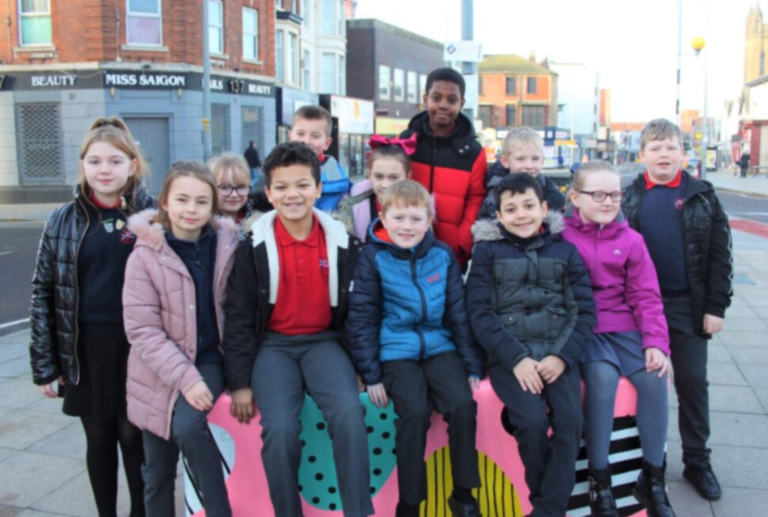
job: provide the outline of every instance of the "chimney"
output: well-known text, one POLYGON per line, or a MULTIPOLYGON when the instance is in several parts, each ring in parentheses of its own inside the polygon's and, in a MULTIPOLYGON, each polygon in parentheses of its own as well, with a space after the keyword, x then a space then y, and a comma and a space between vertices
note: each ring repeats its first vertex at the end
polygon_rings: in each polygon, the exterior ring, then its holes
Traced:
POLYGON ((530 53, 529 60, 532 63, 536 64, 536 60, 535 51, 532 50, 530 53))

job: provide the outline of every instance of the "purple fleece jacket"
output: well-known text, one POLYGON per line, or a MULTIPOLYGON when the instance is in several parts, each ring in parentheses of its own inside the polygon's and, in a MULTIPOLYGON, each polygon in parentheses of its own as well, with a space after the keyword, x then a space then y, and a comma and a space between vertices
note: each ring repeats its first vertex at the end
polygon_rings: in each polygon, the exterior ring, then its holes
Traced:
POLYGON ((586 223, 581 220, 577 208, 566 211, 565 223, 566 227, 562 234, 563 238, 576 246, 590 275, 597 311, 596 333, 640 331, 643 337, 643 348, 656 347, 669 356, 669 336, 656 271, 642 236, 630 228, 622 218, 602 227, 594 223, 586 223))

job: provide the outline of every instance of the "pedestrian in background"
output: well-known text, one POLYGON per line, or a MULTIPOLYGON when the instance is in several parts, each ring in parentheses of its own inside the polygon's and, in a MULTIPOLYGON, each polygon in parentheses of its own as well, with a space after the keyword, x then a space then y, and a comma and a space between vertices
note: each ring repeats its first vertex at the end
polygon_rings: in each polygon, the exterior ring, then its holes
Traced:
POLYGON ((40 243, 33 283, 30 350, 33 380, 43 395, 53 398, 57 396, 53 383, 58 380, 59 394, 63 394, 63 412, 80 418, 86 435, 86 463, 99 517, 116 516, 118 474, 118 443, 121 449, 130 495, 132 517, 144 516, 142 466, 144 459, 141 431, 128 421, 126 414, 126 368, 130 347, 123 326, 123 308, 121 298, 126 263, 134 245, 135 237, 127 227, 127 217, 136 212, 155 205, 141 180, 149 171, 129 130, 122 120, 113 117, 96 119, 81 144, 79 181, 74 193, 74 200, 55 210, 48 219, 40 243))
POLYGON ((261 174, 261 162, 259 154, 254 141, 249 141, 249 146, 244 153, 244 157, 250 170, 250 183, 255 189, 259 181, 261 174))
POLYGON ((747 175, 750 162, 751 158, 750 153, 747 151, 742 154, 740 159, 741 177, 746 179, 747 175))

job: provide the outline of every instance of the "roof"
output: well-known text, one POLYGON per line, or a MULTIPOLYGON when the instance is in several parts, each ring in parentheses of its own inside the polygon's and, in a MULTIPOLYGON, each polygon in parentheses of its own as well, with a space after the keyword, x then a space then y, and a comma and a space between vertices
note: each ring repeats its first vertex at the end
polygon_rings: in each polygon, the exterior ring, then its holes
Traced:
POLYGON ((516 74, 557 75, 556 73, 540 65, 533 63, 527 59, 516 55, 511 54, 507 55, 485 55, 483 60, 479 65, 479 73, 491 73, 496 72, 501 73, 516 74))
POLYGON ((385 31, 402 38, 419 42, 425 45, 433 47, 442 51, 445 44, 406 30, 382 21, 378 19, 351 19, 346 21, 347 25, 347 30, 364 29, 369 29, 385 31))

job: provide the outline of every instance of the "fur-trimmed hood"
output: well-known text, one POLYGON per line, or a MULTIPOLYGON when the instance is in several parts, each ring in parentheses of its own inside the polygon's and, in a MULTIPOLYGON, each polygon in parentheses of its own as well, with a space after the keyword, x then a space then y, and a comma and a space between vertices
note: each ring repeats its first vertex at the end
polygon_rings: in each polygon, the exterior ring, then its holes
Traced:
MULTIPOLYGON (((135 246, 145 246, 159 252, 167 243, 165 235, 165 227, 160 223, 151 221, 158 213, 158 209, 146 209, 130 217, 127 224, 128 229, 137 236, 137 240, 135 246)), ((238 234, 238 228, 236 223, 232 219, 225 217, 215 219, 215 229, 218 235, 226 233, 238 234)))
MULTIPOLYGON (((472 227, 473 238, 475 243, 485 241, 498 241, 504 239, 501 229, 500 223, 495 219, 483 219, 477 221, 472 227)), ((554 235, 560 234, 565 228, 563 217, 559 212, 549 211, 542 222, 547 234, 554 235)))

